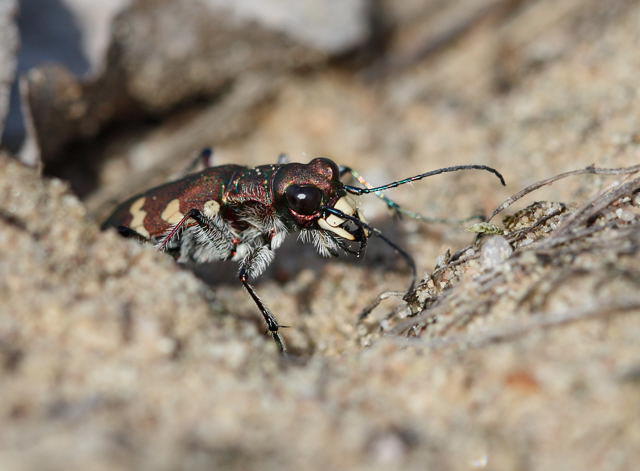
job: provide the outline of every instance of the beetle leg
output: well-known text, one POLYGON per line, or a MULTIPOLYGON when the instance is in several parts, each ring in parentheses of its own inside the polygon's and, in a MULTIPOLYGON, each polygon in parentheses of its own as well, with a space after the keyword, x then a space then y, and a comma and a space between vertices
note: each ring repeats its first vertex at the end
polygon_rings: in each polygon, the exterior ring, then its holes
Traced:
MULTIPOLYGON (((253 250, 242 260, 239 275, 239 279, 256 304, 264 318, 268 328, 280 352, 284 354, 286 351, 284 341, 278 331, 280 326, 276 318, 263 303, 256 293, 254 288, 249 284, 249 280, 258 276, 262 273, 271 262, 273 258, 273 251, 266 245, 253 250)), ((222 236, 226 236, 220 229, 209 223, 208 219, 197 209, 191 209, 183 218, 179 223, 174 226, 170 232, 160 244, 160 249, 163 250, 169 242, 178 232, 188 219, 193 219, 204 231, 212 231, 222 236)), ((235 241, 231 240, 229 242, 235 245, 235 241)))
MULTIPOLYGON (((178 223, 171 227, 166 236, 162 240, 158 246, 159 251, 165 250, 171 241, 181 230, 188 220, 194 220, 203 230, 217 233, 221 233, 220 229, 212 225, 204 214, 199 210, 195 208, 191 208, 182 218, 178 223)), ((223 236, 227 236, 224 233, 223 236)))
POLYGON ((213 149, 209 147, 205 147, 198 153, 197 157, 192 160, 185 168, 182 173, 183 175, 187 175, 194 172, 198 167, 202 163, 205 169, 213 166, 213 157, 214 153, 213 149))
POLYGON ((275 317, 258 296, 254 288, 249 282, 251 277, 251 272, 257 268, 254 265, 264 263, 260 258, 260 254, 265 247, 260 247, 245 258, 242 262, 239 273, 239 279, 257 306, 263 316, 269 330, 279 350, 283 354, 287 353, 284 341, 279 332, 280 325, 275 317))
POLYGON ((131 228, 126 226, 121 225, 117 227, 118 233, 123 237, 128 238, 132 238, 140 242, 145 243, 151 243, 151 240, 131 228))
POLYGON ((228 260, 235 256, 240 241, 227 224, 217 215, 213 217, 207 216, 197 209, 192 208, 180 221, 171 228, 157 246, 158 250, 162 251, 168 249, 171 245, 171 241, 175 239, 188 220, 193 220, 198 227, 198 231, 183 239, 179 245, 179 262, 190 260, 203 263, 215 260, 228 260))
MULTIPOLYGON (((128 239, 132 239, 137 241, 142 244, 149 244, 153 245, 155 242, 151 239, 142 235, 142 234, 127 226, 119 225, 116 229, 121 236, 128 239)), ((175 249, 166 250, 172 257, 177 258, 177 253, 175 249)))

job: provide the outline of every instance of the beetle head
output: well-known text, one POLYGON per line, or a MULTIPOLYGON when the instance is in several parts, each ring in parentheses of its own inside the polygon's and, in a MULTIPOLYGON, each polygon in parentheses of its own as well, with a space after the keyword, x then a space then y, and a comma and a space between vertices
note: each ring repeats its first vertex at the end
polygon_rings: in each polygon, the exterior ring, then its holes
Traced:
POLYGON ((328 158, 316 158, 307 164, 293 163, 283 165, 275 174, 273 182, 274 199, 277 209, 295 222, 300 229, 328 231, 331 237, 337 237, 341 239, 363 243, 367 236, 361 227, 351 221, 342 218, 334 214, 327 215, 323 208, 333 208, 351 217, 361 219, 353 199, 347 195, 343 185, 340 181, 340 173, 337 165, 328 158))

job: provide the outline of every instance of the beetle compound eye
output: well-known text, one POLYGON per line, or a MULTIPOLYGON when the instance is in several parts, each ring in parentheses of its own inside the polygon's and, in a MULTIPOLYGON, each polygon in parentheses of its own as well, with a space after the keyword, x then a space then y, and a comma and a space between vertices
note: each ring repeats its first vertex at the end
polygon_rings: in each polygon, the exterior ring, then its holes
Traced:
POLYGON ((287 188, 285 193, 289 207, 298 213, 305 215, 310 215, 318 211, 322 202, 322 191, 318 188, 314 186, 291 185, 287 188))

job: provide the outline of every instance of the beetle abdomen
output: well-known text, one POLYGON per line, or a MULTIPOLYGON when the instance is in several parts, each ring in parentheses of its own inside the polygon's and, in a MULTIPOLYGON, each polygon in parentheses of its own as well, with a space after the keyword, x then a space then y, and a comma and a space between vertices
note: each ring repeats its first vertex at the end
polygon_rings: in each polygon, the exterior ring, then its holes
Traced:
POLYGON ((135 231, 142 236, 149 239, 157 239, 164 235, 172 226, 176 224, 192 209, 197 209, 209 217, 213 217, 219 212, 222 198, 228 184, 238 172, 246 171, 245 167, 234 165, 226 165, 217 167, 212 167, 170 183, 164 184, 132 197, 120 205, 116 209, 103 224, 102 228, 125 226, 135 231))

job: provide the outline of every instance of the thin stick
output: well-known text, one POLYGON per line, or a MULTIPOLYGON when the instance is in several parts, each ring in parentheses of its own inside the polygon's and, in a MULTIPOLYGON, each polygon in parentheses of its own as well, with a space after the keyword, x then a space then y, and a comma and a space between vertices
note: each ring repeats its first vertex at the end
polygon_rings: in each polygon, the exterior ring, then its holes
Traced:
POLYGON ((419 346, 436 349, 454 345, 458 345, 473 348, 480 348, 495 343, 514 339, 524 335, 535 329, 562 326, 573 322, 595 318, 601 316, 619 314, 640 309, 640 298, 634 297, 616 298, 607 299, 594 306, 565 310, 549 314, 537 313, 531 313, 530 320, 523 322, 512 322, 500 327, 489 329, 481 333, 466 335, 457 335, 434 339, 394 338, 394 342, 399 342, 405 345, 419 346))
POLYGON ((572 228, 590 219, 595 216, 621 197, 636 191, 640 186, 640 176, 628 182, 620 185, 594 198, 582 207, 582 208, 565 219, 560 227, 554 233, 560 235, 564 234, 572 228))
POLYGON ((508 234, 508 241, 511 243, 521 240, 524 236, 533 231, 544 224, 549 220, 561 214, 567 210, 566 205, 561 203, 561 207, 558 209, 544 216, 539 219, 532 225, 512 232, 508 234))
POLYGON ((619 175, 636 173, 640 171, 640 165, 624 168, 607 169, 601 168, 596 168, 592 165, 582 169, 565 172, 539 181, 530 185, 508 198, 495 209, 487 220, 488 221, 518 200, 530 193, 540 188, 556 181, 570 176, 586 174, 609 175, 619 175))
POLYGON ((397 297, 402 298, 407 293, 399 291, 385 291, 377 296, 369 305, 362 310, 358 317, 358 322, 362 321, 383 301, 391 297, 397 297))

